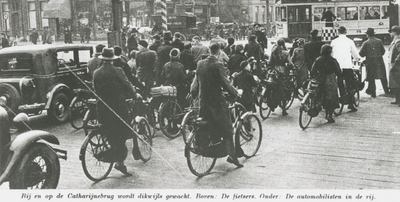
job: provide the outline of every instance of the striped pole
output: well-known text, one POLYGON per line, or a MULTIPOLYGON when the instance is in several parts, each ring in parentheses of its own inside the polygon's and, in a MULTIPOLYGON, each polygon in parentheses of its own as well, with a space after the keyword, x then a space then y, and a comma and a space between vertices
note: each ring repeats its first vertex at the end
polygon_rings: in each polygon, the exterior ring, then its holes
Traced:
POLYGON ((163 31, 168 30, 167 25, 167 7, 166 0, 156 0, 156 2, 159 6, 158 5, 159 11, 160 15, 161 13, 162 25, 162 29, 163 31))

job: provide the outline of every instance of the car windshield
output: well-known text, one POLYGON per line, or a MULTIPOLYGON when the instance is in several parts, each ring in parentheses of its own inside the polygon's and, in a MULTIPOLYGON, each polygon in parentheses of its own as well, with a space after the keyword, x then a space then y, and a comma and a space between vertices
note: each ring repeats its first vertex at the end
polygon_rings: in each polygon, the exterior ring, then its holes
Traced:
POLYGON ((23 53, 21 54, 17 54, 1 55, 0 58, 0 67, 1 73, 11 71, 30 71, 34 63, 33 62, 33 56, 30 54, 23 53))

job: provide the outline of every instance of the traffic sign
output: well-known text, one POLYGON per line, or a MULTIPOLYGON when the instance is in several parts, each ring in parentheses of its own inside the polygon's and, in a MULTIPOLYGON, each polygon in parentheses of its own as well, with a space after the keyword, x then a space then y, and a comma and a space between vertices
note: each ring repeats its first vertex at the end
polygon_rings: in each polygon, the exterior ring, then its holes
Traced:
POLYGON ((8 13, 3 13, 3 17, 6 21, 7 20, 9 16, 8 17, 8 13))

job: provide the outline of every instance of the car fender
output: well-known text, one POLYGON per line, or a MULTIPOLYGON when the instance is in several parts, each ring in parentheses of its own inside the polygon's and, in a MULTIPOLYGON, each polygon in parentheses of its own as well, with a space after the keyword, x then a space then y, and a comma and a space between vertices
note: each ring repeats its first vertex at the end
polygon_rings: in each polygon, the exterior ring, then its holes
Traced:
POLYGON ((51 103, 55 94, 61 91, 65 91, 67 92, 66 94, 69 98, 70 93, 70 89, 67 85, 60 83, 62 84, 58 84, 53 87, 51 91, 48 92, 46 96, 47 98, 46 104, 45 107, 46 110, 50 108, 51 103))
POLYGON ((11 176, 16 167, 22 158, 26 151, 31 145, 35 144, 40 141, 46 143, 46 144, 50 143, 58 145, 60 144, 59 141, 56 136, 53 135, 47 132, 39 130, 33 130, 21 134, 16 137, 11 143, 8 151, 10 155, 9 156, 7 161, 7 165, 5 166, 5 170, 2 174, 0 178, 0 184, 6 181, 7 181, 8 177, 11 176))

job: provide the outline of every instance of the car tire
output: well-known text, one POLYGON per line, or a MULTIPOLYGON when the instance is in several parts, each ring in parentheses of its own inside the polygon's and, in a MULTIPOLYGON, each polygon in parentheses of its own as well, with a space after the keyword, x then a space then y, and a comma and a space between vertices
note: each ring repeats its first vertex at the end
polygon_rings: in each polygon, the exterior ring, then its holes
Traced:
POLYGON ((0 84, 0 97, 4 97, 7 101, 6 106, 5 108, 9 116, 11 115, 18 114, 18 108, 21 102, 21 98, 17 89, 11 85, 9 84, 0 84))
POLYGON ((69 102, 68 98, 64 93, 60 92, 54 96, 49 109, 48 110, 48 115, 54 122, 58 123, 62 123, 67 121, 69 116, 69 112, 68 114, 69 108, 69 102))

